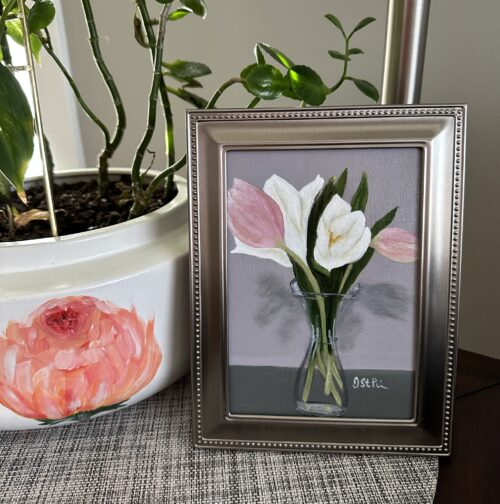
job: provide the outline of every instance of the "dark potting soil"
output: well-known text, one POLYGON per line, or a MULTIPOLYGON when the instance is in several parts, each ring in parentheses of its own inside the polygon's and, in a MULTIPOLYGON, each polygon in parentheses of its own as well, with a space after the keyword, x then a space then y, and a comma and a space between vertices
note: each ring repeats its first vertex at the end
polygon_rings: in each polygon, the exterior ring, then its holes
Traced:
MULTIPOLYGON (((96 180, 74 182, 61 184, 54 187, 54 197, 59 235, 63 236, 106 227, 126 221, 132 204, 127 188, 130 188, 129 179, 124 176, 119 180, 111 183, 106 196, 100 196, 96 180)), ((49 221, 33 220, 24 226, 16 228, 14 236, 10 233, 8 221, 4 214, 0 214, 0 242, 20 241, 47 237, 51 236, 49 221)), ((23 205, 21 201, 14 203, 16 208, 20 213, 32 209, 47 210, 43 186, 34 186, 27 189, 28 206, 23 205)), ((164 188, 159 188, 150 202, 147 213, 151 212, 163 206, 175 196, 176 191, 172 191, 168 199, 164 197, 164 188)))

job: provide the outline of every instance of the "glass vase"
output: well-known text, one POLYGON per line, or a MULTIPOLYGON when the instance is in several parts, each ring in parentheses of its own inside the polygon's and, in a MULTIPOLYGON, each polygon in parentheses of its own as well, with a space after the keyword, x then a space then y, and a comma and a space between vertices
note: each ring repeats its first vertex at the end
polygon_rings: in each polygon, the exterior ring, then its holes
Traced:
POLYGON ((345 414, 348 406, 348 395, 344 372, 337 348, 339 319, 344 315, 347 304, 356 298, 359 292, 359 284, 353 285, 346 294, 303 292, 294 280, 291 285, 293 295, 301 301, 304 310, 309 331, 309 342, 306 354, 297 375, 295 388, 296 398, 296 410, 302 414, 316 416, 337 417, 345 414))

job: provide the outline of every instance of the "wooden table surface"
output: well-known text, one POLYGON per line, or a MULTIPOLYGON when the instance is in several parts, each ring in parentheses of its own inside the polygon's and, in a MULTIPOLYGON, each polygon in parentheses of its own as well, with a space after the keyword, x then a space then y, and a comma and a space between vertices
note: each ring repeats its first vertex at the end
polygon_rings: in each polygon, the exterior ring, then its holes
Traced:
POLYGON ((440 459, 440 471, 434 504, 500 504, 500 360, 461 350, 458 355, 458 365, 452 448, 452 456, 440 459))

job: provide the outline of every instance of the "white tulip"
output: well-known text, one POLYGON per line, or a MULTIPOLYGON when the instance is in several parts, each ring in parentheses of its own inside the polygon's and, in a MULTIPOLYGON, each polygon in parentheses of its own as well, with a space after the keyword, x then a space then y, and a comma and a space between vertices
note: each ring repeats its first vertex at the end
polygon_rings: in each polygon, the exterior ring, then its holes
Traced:
POLYGON ((335 195, 324 210, 318 224, 316 245, 314 251, 314 258, 320 265, 329 271, 357 261, 364 255, 370 245, 371 235, 370 229, 365 224, 365 217, 362 211, 351 211, 351 206, 338 195, 335 195))
MULTIPOLYGON (((275 200, 283 213, 285 229, 285 245, 305 262, 307 253, 307 225, 312 206, 315 198, 324 185, 324 180, 319 176, 299 191, 287 181, 274 174, 266 181, 263 189, 265 193, 275 200)), ((282 249, 274 248, 254 248, 243 243, 235 237, 236 246, 231 253, 241 253, 272 260, 283 266, 292 267, 287 255, 282 249)))

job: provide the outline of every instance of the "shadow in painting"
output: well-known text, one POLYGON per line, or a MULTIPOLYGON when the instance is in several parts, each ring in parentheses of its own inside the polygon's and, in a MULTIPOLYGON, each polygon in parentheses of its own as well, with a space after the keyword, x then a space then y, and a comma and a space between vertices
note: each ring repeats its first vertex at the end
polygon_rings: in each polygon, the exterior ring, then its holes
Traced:
MULTIPOLYGON (((363 312, 367 311, 377 316, 402 320, 407 314, 411 300, 407 287, 402 285, 387 283, 377 283, 375 284, 362 284, 355 303, 345 303, 342 316, 338 319, 339 331, 346 336, 339 343, 339 350, 351 350, 356 344, 356 338, 363 328, 364 320, 363 312)), ((290 339, 292 332, 305 318, 296 299, 293 298, 288 285, 284 284, 282 276, 270 273, 260 275, 257 281, 256 298, 260 300, 254 318, 257 327, 264 327, 275 324, 277 335, 283 340, 290 339)))

